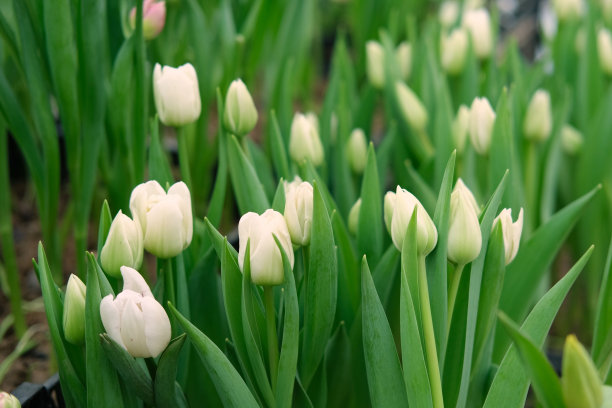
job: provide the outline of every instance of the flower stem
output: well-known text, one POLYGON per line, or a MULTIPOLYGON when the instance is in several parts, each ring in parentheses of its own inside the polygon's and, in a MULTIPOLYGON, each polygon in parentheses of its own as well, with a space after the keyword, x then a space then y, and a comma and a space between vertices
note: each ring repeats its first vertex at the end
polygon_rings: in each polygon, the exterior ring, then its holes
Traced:
POLYGON ((173 306, 177 306, 176 303, 176 294, 175 289, 173 269, 172 262, 172 258, 163 260, 163 278, 164 282, 163 291, 163 300, 164 298, 163 306, 170 318, 171 325, 172 329, 172 335, 179 334, 175 331, 177 330, 177 325, 173 317, 173 314, 169 312, 167 303, 170 302, 173 306))
POLYGON ((268 351, 271 385, 274 392, 277 380, 278 360, 278 342, 275 318, 274 293, 274 286, 265 285, 264 288, 264 298, 266 315, 268 346, 268 351))
POLYGON ((457 294, 463 270, 465 265, 457 265, 456 269, 455 269, 451 283, 448 299, 447 329, 447 333, 450 329, 451 323, 457 294))
POLYGON ((440 408, 444 406, 439 366, 430 304, 426 272, 425 257, 419 256, 419 262, 418 275, 423 331, 425 343, 426 357, 428 367, 429 377, 433 400, 433 408, 440 408))
POLYGON ((183 180, 190 190, 192 189, 191 175, 189 159, 189 151, 188 142, 187 138, 189 137, 188 132, 186 127, 182 127, 178 129, 178 133, 177 137, 178 145, 179 163, 181 175, 183 180))

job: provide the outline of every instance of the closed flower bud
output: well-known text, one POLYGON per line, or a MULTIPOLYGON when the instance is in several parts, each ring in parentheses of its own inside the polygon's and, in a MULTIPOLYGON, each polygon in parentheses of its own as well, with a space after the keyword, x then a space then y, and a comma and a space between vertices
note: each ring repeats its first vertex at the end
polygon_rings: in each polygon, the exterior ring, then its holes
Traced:
POLYGON ((401 251, 409 223, 414 211, 417 210, 417 250, 419 255, 425 256, 433 250, 437 242, 437 230, 432 220, 418 199, 408 191, 397 185, 393 214, 391 222, 391 235, 393 242, 397 249, 401 251))
POLYGON ((372 86, 379 89, 383 88, 385 82, 384 67, 384 50, 381 44, 375 41, 368 41, 366 44, 366 69, 368 80, 372 86))
POLYGON ((550 94, 546 90, 539 89, 534 94, 528 106, 523 125, 523 130, 526 138, 535 142, 543 142, 549 137, 552 129, 552 115, 550 94))
POLYGON ((566 153, 570 155, 574 155, 580 151, 584 142, 582 134, 578 130, 571 126, 566 124, 563 127, 561 131, 561 144, 563 149, 566 153))
POLYGON ((443 69, 448 73, 452 75, 456 75, 462 72, 466 61, 468 46, 468 36, 466 31, 460 27, 454 30, 447 36, 443 34, 441 37, 441 45, 440 49, 441 55, 441 64, 443 69))
POLYGON ((493 37, 490 16, 487 10, 483 8, 473 10, 466 10, 463 15, 462 26, 466 28, 470 34, 472 41, 473 49, 476 56, 481 59, 487 58, 491 55, 493 47, 493 37))
POLYGON ((410 43, 404 41, 400 43, 397 47, 395 51, 395 56, 398 66, 400 76, 402 80, 407 80, 409 77, 411 72, 412 58, 412 48, 410 43))
POLYGON ((462 180, 458 179, 450 199, 450 223, 448 235, 448 240, 447 255, 449 260, 457 265, 464 265, 474 260, 479 255, 482 244, 482 238, 478 216, 479 210, 474 197, 470 190, 466 187, 462 180))
POLYGON ((600 66, 603 72, 608 75, 612 75, 612 35, 608 29, 602 28, 598 30, 597 42, 597 46, 600 66))
POLYGON ((496 117, 496 115, 491 106, 487 98, 475 98, 470 109, 469 132, 471 142, 476 152, 481 155, 485 155, 488 154, 490 148, 493 129, 496 117))
POLYGON ((464 105, 461 105, 453 122, 452 127, 452 136, 454 144, 458 154, 460 155, 464 152, 468 133, 470 116, 470 112, 468 107, 464 105))
POLYGON ((69 342, 76 345, 80 345, 84 343, 85 329, 85 306, 86 286, 76 275, 71 274, 67 283, 66 292, 64 299, 63 318, 63 327, 65 339, 69 342))
POLYGON ((134 357, 157 357, 167 346, 171 337, 171 327, 169 319, 161 304, 156 301, 143 277, 135 269, 124 266, 121 270, 124 282, 123 290, 114 300, 112 295, 108 295, 102 299, 100 306, 100 313, 103 326, 110 337, 134 357))
POLYGON ((242 136, 253 130, 257 122, 258 114, 251 95, 242 80, 238 79, 231 82, 227 92, 224 116, 224 124, 227 129, 234 134, 242 136))
POLYGON ((291 128, 289 147, 289 154, 294 161, 299 163, 305 160, 310 160, 314 166, 320 165, 323 161, 324 156, 323 149, 319 136, 317 128, 302 114, 298 113, 294 116, 291 128))
POLYGON ((454 25, 457 21, 459 14, 460 9, 458 1, 449 0, 451 1, 446 1, 441 4, 438 13, 438 18, 442 27, 445 29, 448 29, 454 25))
POLYGON ((497 222, 501 222, 505 252, 505 264, 508 265, 515 258, 519 248, 523 224, 523 209, 521 208, 516 222, 512 222, 511 209, 507 208, 502 210, 500 214, 495 219, 493 223, 494 228, 497 222))
POLYGON ((401 111, 404 117, 411 127, 416 131, 424 131, 428 121, 428 115, 426 110, 419 98, 417 96, 407 85, 400 81, 397 81, 395 87, 396 97, 401 111))
POLYGON ((159 115, 160 120, 166 125, 179 127, 194 122, 199 118, 201 110, 201 102, 199 93, 197 73, 191 64, 187 63, 177 68, 166 66, 162 67, 158 64, 155 65, 153 76, 153 89, 156 109, 159 115))
POLYGON ((395 192, 389 191, 384 195, 384 220, 387 231, 391 236, 391 228, 393 215, 395 206, 396 196, 395 192))
POLYGON ((250 248, 250 269, 252 282, 258 285, 280 285, 284 280, 284 271, 281 253, 273 237, 276 236, 287 256, 293 269, 294 255, 290 235, 283 215, 269 208, 261 215, 251 212, 242 216, 238 224, 239 238, 239 251, 238 258, 240 269, 243 270, 245 254, 248 241, 250 248))
POLYGON ((110 275, 117 278, 121 276, 120 269, 121 266, 128 266, 136 269, 140 268, 143 258, 143 239, 141 229, 137 222, 132 220, 120 210, 116 216, 112 223, 106 240, 100 254, 100 262, 105 272, 110 275))
POLYGON ((21 405, 18 399, 13 395, 6 392, 0 392, 0 408, 21 408, 21 405))
POLYGON ((296 186, 286 190, 284 216, 291 239, 293 244, 299 246, 304 246, 310 243, 312 221, 313 217, 313 188, 311 184, 307 182, 301 182, 296 186))
POLYGON ((130 199, 130 209, 135 219, 139 224, 143 233, 143 244, 145 249, 159 258, 170 258, 179 254, 191 244, 193 232, 193 219, 190 193, 184 182, 178 182, 171 186, 167 193, 156 181, 150 181, 139 185, 133 190, 130 199))
POLYGON ((348 227, 350 234, 357 235, 359 221, 359 217, 362 201, 360 197, 352 207, 349 213, 348 218, 348 227))
MULTIPOLYGON (((166 10, 165 1, 144 0, 143 5, 143 36, 145 40, 151 40, 157 37, 161 32, 165 24, 166 14, 166 10)), ((135 29, 136 23, 136 9, 134 6, 130 13, 130 25, 132 29, 135 29)))
POLYGON ((603 399, 603 383, 593 362, 588 352, 573 334, 566 337, 563 354, 561 385, 563 396, 567 408, 598 408, 602 407, 603 399))
POLYGON ((559 21, 564 21, 575 20, 581 17, 584 11, 583 0, 553 0, 553 6, 556 14, 559 21))
POLYGON ((354 129, 351 133, 347 145, 347 155, 349 163, 353 172, 357 174, 363 173, 367 160, 367 143, 365 134, 362 129, 354 129))

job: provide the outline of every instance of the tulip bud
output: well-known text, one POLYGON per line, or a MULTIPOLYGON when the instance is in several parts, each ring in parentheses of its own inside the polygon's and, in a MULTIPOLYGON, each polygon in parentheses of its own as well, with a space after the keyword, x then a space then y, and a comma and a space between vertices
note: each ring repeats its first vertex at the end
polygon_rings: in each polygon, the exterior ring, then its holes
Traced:
POLYGON ((564 400, 567 408, 598 408, 602 407, 603 399, 603 383, 593 362, 587 351, 574 335, 569 335, 566 339, 563 352, 562 373, 561 382, 564 400))
POLYGON ((112 223, 106 240, 100 254, 100 260, 102 267, 106 273, 116 278, 120 277, 120 266, 128 266, 137 269, 141 266, 143 258, 143 241, 142 232, 140 226, 126 215, 120 210, 116 216, 112 223))
POLYGON ((18 399, 13 395, 6 392, 0 392, 0 408, 21 408, 21 405, 18 399))
POLYGON ((392 191, 388 191, 384 197, 384 220, 387 231, 391 236, 391 229, 392 221, 395 205, 396 198, 396 194, 392 191))
POLYGON ((311 229, 313 214, 313 188, 311 184, 307 182, 302 182, 293 188, 286 189, 286 193, 284 215, 288 230, 293 244, 297 246, 304 246, 310 244, 311 229))
POLYGON ((564 21, 575 20, 581 17, 584 11, 584 6, 582 0, 553 0, 552 2, 556 14, 559 21, 564 21))
POLYGON ((526 138, 535 142, 543 142, 549 137, 552 129, 552 115, 550 95, 546 90, 539 89, 534 94, 528 106, 523 125, 523 130, 526 138))
POLYGON ((158 64, 155 65, 153 76, 153 89, 156 109, 159 115, 160 120, 166 125, 179 127, 194 122, 199 118, 201 110, 201 102, 199 93, 197 73, 191 64, 187 63, 177 68, 166 66, 162 67, 158 64))
POLYGON ((470 109, 469 131, 471 142, 476 152, 481 155, 485 155, 489 152, 496 115, 491 106, 487 98, 475 98, 470 109))
POLYGON ((299 163, 305 160, 310 160, 314 166, 320 165, 323 161, 323 148, 319 136, 318 131, 311 121, 310 121, 302 114, 298 113, 294 116, 291 128, 289 147, 289 154, 294 161, 299 163))
POLYGON ((368 41, 366 44, 366 68, 368 79, 371 85, 379 89, 383 88, 385 83, 384 66, 384 50, 381 44, 375 41, 368 41))
MULTIPOLYGON (((144 0, 143 5, 143 23, 142 21, 143 36, 145 40, 151 40, 157 37, 161 32, 165 25, 166 11, 165 1, 156 2, 155 0, 144 0)), ((133 7, 130 13, 130 26, 134 31, 136 24, 136 7, 133 7)))
POLYGON ((224 124, 227 129, 234 134, 242 136, 253 130, 257 122, 258 114, 251 96, 245 84, 239 78, 231 83, 227 92, 225 109, 224 114, 224 124))
POLYGON ((410 220, 414 211, 417 210, 417 250, 420 255, 425 256, 433 250, 437 242, 437 230, 432 220, 418 199, 406 190, 397 185, 395 197, 394 209, 391 224, 391 234, 393 242, 398 250, 402 250, 403 243, 410 220))
POLYGON ((348 218, 348 227, 350 234, 357 235, 359 221, 359 217, 362 201, 360 197, 352 207, 349 213, 348 218))
POLYGON ((193 219, 190 193, 184 182, 178 182, 171 186, 167 193, 156 181, 150 181, 139 185, 133 190, 130 199, 130 209, 135 219, 139 224, 143 233, 143 244, 145 249, 159 258, 170 258, 176 256, 190 245, 193 233, 193 219))
POLYGON ((304 114, 304 115, 309 122, 316 131, 317 134, 320 134, 320 129, 319 120, 317 114, 314 112, 310 111, 304 114))
POLYGON ((240 269, 243 270, 247 242, 250 242, 250 269, 252 282, 258 285, 278 285, 284 282, 284 271, 281 253, 273 237, 276 236, 287 256, 293 269, 294 256, 291 239, 285 219, 281 214, 268 208, 262 215, 250 212, 242 216, 238 224, 239 238, 239 251, 238 258, 240 269))
POLYGON ((362 129, 354 129, 351 133, 347 145, 347 155, 349 163, 353 172, 357 174, 363 173, 367 162, 367 143, 365 134, 362 129))
POLYGON ((612 18, 612 0, 601 0, 600 4, 601 2, 602 13, 605 21, 609 23, 612 18))
POLYGON ((602 28, 598 30, 597 45, 600 66, 603 72, 608 75, 612 75, 612 36, 609 30, 602 28))
POLYGON ((395 51, 395 58, 397 62, 400 76, 402 80, 407 80, 409 77, 411 72, 412 56, 412 48, 410 43, 404 41, 399 44, 395 51))
POLYGON ((521 208, 516 222, 512 222, 511 209, 507 208, 502 210, 500 214, 495 219, 493 223, 493 229, 497 222, 501 222, 505 252, 505 264, 508 265, 515 257, 519 248, 523 224, 523 209, 521 208))
POLYGON ((466 105, 461 105, 453 122, 452 127, 452 135, 454 144, 457 151, 457 154, 461 155, 465 149, 465 146, 467 138, 469 125, 470 113, 469 109, 466 105))
POLYGON ((447 36, 443 34, 441 37, 441 45, 440 49, 441 55, 441 64, 443 69, 448 73, 452 75, 456 75, 462 72, 466 61, 468 46, 468 36, 466 31, 460 27, 454 30, 447 36))
POLYGON ((135 357, 157 357, 167 346, 171 337, 171 327, 169 319, 163 307, 156 301, 143 277, 133 268, 122 266, 121 271, 124 282, 123 290, 114 300, 112 295, 108 295, 102 299, 100 306, 101 320, 106 331, 111 338, 135 357))
POLYGON ((566 153, 570 155, 574 155, 580 151, 583 143, 584 142, 582 134, 578 130, 571 126, 566 124, 563 127, 561 131, 561 144, 563 149, 566 153))
POLYGON ((448 238, 447 256, 449 260, 457 265, 464 265, 474 260, 479 255, 482 245, 482 238, 478 216, 479 210, 474 197, 470 190, 466 187, 462 180, 458 179, 450 199, 450 222, 448 238))
POLYGON ((475 55, 481 59, 488 58, 491 54, 493 46, 493 39, 490 16, 487 10, 483 8, 473 10, 468 10, 463 13, 462 25, 470 34, 475 55))
POLYGON ((64 300, 63 317, 63 324, 64 336, 67 341, 76 345, 80 345, 84 343, 85 327, 85 305, 86 287, 82 281, 75 275, 71 274, 68 281, 64 300))
POLYGON ((407 85, 400 81, 397 81, 395 85, 396 96, 400 110, 406 120, 415 131, 424 131, 426 127, 428 119, 427 111, 417 96, 407 85))
POLYGON ((454 25, 457 21, 459 14, 460 9, 458 1, 450 0, 451 1, 446 1, 441 4, 438 13, 438 18, 442 27, 445 29, 448 29, 454 25))

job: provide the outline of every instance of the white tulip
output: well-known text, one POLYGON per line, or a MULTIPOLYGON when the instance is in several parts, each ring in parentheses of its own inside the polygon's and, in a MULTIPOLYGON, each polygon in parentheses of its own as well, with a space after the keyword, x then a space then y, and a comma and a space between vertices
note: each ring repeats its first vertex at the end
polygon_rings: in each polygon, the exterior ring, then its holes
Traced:
POLYGON ((199 118, 201 111, 201 102, 199 93, 197 73, 191 64, 187 63, 177 68, 166 66, 162 67, 156 63, 153 74, 153 87, 156 109, 159 115, 160 120, 166 125, 179 127, 194 122, 199 118))
POLYGON ((367 149, 368 149, 366 137, 364 131, 361 129, 354 129, 351 133, 347 145, 347 157, 352 170, 354 173, 359 174, 363 173, 367 163, 367 149))
POLYGON ((391 227, 394 210, 395 206, 396 196, 395 192, 389 191, 384 195, 384 220, 387 231, 391 236, 391 227))
POLYGON ((242 216, 238 224, 239 240, 239 251, 238 258, 240 269, 244 270, 244 261, 247 244, 250 241, 250 269, 252 282, 258 285, 277 285, 284 282, 284 271, 281 253, 273 237, 276 236, 287 256, 292 269, 294 264, 294 256, 291 239, 285 219, 281 213, 268 209, 261 215, 251 212, 242 216))
POLYGON ((491 106, 487 98, 475 98, 470 109, 469 133, 471 142, 476 152, 481 155, 485 155, 489 152, 496 115, 491 106))
POLYGON ((418 97, 405 83, 398 81, 395 85, 396 96, 400 110, 406 120, 413 129, 419 132, 425 130, 428 120, 428 115, 426 109, 418 97))
POLYGON ((362 198, 359 198, 352 207, 349 212, 348 219, 348 227, 350 234, 357 235, 358 230, 359 218, 362 202, 362 198))
POLYGON ((608 29, 602 28, 598 30, 597 42, 597 46, 600 66, 603 72, 608 75, 612 75, 612 35, 608 29))
POLYGON ((18 399, 13 395, 9 393, 5 392, 0 392, 0 408, 21 408, 21 405, 18 399))
POLYGON ((474 260, 479 255, 482 245, 482 238, 478 218, 479 210, 472 192, 465 185, 461 179, 458 179, 450 199, 450 223, 448 237, 447 255, 449 260, 458 265, 464 265, 474 260))
POLYGON ((437 230, 432 220, 418 199, 408 191, 397 186, 395 197, 394 209, 391 224, 391 234, 393 242, 397 249, 401 251, 409 223, 415 209, 417 210, 417 250, 420 255, 424 256, 430 253, 434 248, 437 242, 437 230))
POLYGON ((584 7, 583 0, 553 0, 552 2, 556 14, 559 21, 564 21, 575 20, 579 18, 583 15, 584 11, 584 7))
POLYGON ((456 75, 462 72, 466 61, 468 46, 468 33, 462 28, 457 28, 451 32, 448 36, 442 34, 440 51, 441 55, 441 64, 443 69, 448 73, 452 75, 456 75))
POLYGON ((546 90, 539 89, 534 94, 528 106, 523 125, 523 130, 526 138, 536 142, 543 142, 550 136, 552 129, 552 112, 550 95, 546 90))
POLYGON ((171 337, 171 327, 169 319, 163 307, 156 301, 143 277, 134 269, 124 266, 121 270, 124 282, 123 290, 114 300, 112 295, 108 295, 102 299, 100 306, 100 314, 105 330, 111 338, 135 357, 157 357, 167 346, 171 337))
POLYGON ((384 50, 381 44, 375 41, 368 41, 366 44, 366 71, 370 84, 376 88, 380 89, 384 87, 385 80, 384 65, 384 50))
POLYGON ((193 232, 193 219, 190 193, 184 182, 178 182, 171 186, 167 193, 156 181, 150 181, 139 185, 133 190, 130 199, 130 210, 142 229, 144 248, 159 258, 170 258, 179 254, 191 243, 193 232))
POLYGON ((63 324, 64 336, 68 342, 77 345, 83 344, 85 339, 85 309, 86 287, 84 283, 75 275, 71 274, 68 281, 64 298, 63 319, 63 324))
POLYGON ((460 155, 464 152, 468 133, 470 116, 470 112, 468 107, 461 104, 452 125, 452 136, 454 144, 458 154, 460 155))
POLYGON ((498 221, 501 222, 505 252, 505 262, 507 266, 515 257, 519 248, 523 224, 523 209, 521 208, 516 222, 512 222, 511 209, 507 208, 502 210, 500 214, 495 219, 493 223, 494 228, 498 221))
POLYGON ((462 22, 462 26, 467 29, 470 34, 472 41, 473 49, 476 56, 481 59, 487 58, 491 55, 493 47, 493 38, 490 15, 486 9, 480 8, 481 9, 469 10, 464 11, 462 22))
POLYGON ((438 13, 438 18, 442 27, 445 29, 452 27, 457 21, 459 15, 460 7, 459 2, 451 0, 449 1, 444 1, 440 6, 438 13))
POLYGON ((224 115, 224 124, 226 128, 236 135, 244 135, 253 130, 257 122, 258 114, 252 98, 245 84, 240 78, 231 82, 227 92, 224 115))
POLYGON ((120 210, 112 222, 107 238, 100 254, 100 262, 103 269, 107 274, 117 278, 121 276, 120 269, 121 266, 128 266, 137 269, 142 265, 143 257, 143 240, 142 231, 139 225, 120 210))
POLYGON ((572 155, 576 154, 581 148, 584 142, 583 136, 578 130, 571 126, 566 124, 563 127, 561 131, 561 144, 563 149, 567 154, 572 155))
POLYGON ((290 156, 295 162, 299 163, 305 160, 310 160, 314 166, 318 166, 323 162, 324 154, 322 145, 317 128, 313 124, 304 114, 296 113, 293 119, 291 129, 289 147, 289 152, 290 156))
POLYGON ((307 182, 303 182, 292 188, 286 190, 284 216, 291 239, 292 243, 298 246, 304 246, 310 243, 311 230, 313 215, 313 188, 311 184, 307 182))
POLYGON ((395 58, 397 62, 400 78, 405 81, 410 77, 412 62, 412 47, 410 43, 405 41, 400 43, 397 47, 395 51, 395 58))

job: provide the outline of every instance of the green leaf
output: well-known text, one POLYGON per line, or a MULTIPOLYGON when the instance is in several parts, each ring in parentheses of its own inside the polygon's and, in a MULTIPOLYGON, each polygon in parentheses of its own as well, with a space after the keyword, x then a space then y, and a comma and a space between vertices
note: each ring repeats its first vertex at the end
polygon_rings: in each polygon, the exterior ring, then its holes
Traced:
MULTIPOLYGON (((159 135, 159 124, 157 115, 151 120, 151 139, 149 151, 149 159, 148 163, 149 175, 149 179, 158 181, 163 186, 174 183, 174 178, 172 175, 167 155, 162 146, 159 135)), ((180 137, 184 137, 187 135, 180 135, 180 137)))
MULTIPOLYGON (((553 286, 540 300, 535 306, 521 327, 521 331, 533 341, 536 346, 541 346, 562 303, 573 284, 580 274, 593 251, 592 245, 562 279, 553 286)), ((517 351, 512 345, 505 355, 494 377, 483 408, 507 407, 512 408, 519 408, 524 406, 529 384, 529 378, 523 369, 517 351)))
POLYGON ((227 245, 227 240, 213 225, 209 219, 206 216, 204 219, 204 223, 210 239, 219 259, 222 260, 225 252, 226 248, 229 249, 231 256, 236 264, 237 266, 238 253, 231 245, 227 245))
POLYGON ((181 389, 176 382, 177 366, 179 358, 179 354, 186 338, 186 334, 182 334, 171 341, 161 355, 159 359, 156 372, 154 385, 155 399, 155 406, 162 408, 166 407, 173 408, 187 407, 186 402, 181 389))
POLYGON ((100 217, 98 232, 98 248, 97 252, 99 256, 104 245, 109 232, 112 221, 112 217, 109 206, 107 200, 104 200, 101 210, 100 217))
POLYGON ((365 255, 362 261, 362 314, 363 336, 363 348, 365 359, 368 382, 372 406, 376 408, 381 407, 406 407, 408 402, 399 359, 391 330, 382 305, 376 291, 365 255))
POLYGON ((272 209, 282 214, 284 213, 285 203, 285 181, 281 178, 277 187, 273 200, 272 205, 272 209))
POLYGON ((498 317, 516 345, 523 364, 531 379, 536 395, 545 408, 560 408, 565 407, 560 382, 554 370, 546 357, 533 342, 522 333, 516 324, 503 313, 501 311, 498 317))
POLYGON ((323 198, 319 183, 314 183, 313 216, 310 249, 310 263, 306 281, 304 312, 302 360, 302 364, 300 368, 301 380, 307 390, 323 357, 326 345, 330 336, 336 312, 337 292, 337 260, 336 249, 330 217, 323 198))
POLYGON ((398 266, 400 258, 400 252, 395 247, 393 243, 391 243, 376 266, 372 273, 372 277, 378 294, 382 303, 385 307, 388 305, 391 293, 394 285, 397 281, 398 266))
MULTIPOLYGON (((225 201, 227 186, 228 161, 227 150, 227 139, 224 133, 222 126, 219 126, 217 138, 219 145, 218 157, 217 174, 213 191, 209 204, 207 218, 211 220, 214 225, 219 225, 220 222, 225 201)), ((218 87, 216 90, 218 118, 222 118, 223 116, 224 108, 221 93, 218 87)))
POLYGON ((361 190, 361 209, 359 213, 357 240, 360 255, 366 255, 372 264, 376 264, 382 253, 383 241, 383 213, 382 206, 383 198, 381 192, 376 161, 376 155, 373 144, 370 143, 368 150, 366 167, 364 173, 361 190))
POLYGON ((228 145, 228 156, 229 170, 232 183, 240 213, 244 214, 250 211, 260 214, 270 207, 269 202, 263 187, 251 162, 249 162, 239 145, 239 143, 235 136, 231 136, 228 145))
POLYGON ((173 305, 169 304, 169 309, 184 329, 187 335, 196 349, 203 363, 212 380, 225 407, 234 407, 238 408, 249 407, 257 408, 258 404, 245 383, 231 363, 219 348, 204 334, 200 331, 176 310, 173 305))
POLYGON ((351 399, 353 389, 355 385, 352 380, 353 373, 351 357, 351 346, 344 322, 341 322, 329 342, 326 350, 326 354, 325 358, 328 383, 327 387, 330 391, 328 395, 328 401, 327 405, 331 407, 338 407, 342 406, 351 399))
POLYGON ((270 113, 271 119, 271 128, 268 133, 270 135, 269 142, 271 153, 272 162, 276 173, 279 178, 281 177, 290 181, 292 176, 289 167, 287 156, 287 152, 278 122, 276 113, 273 109, 270 113))
POLYGON ((349 326, 360 304, 361 294, 360 290, 361 284, 361 280, 358 267, 356 250, 350 237, 342 218, 337 211, 333 211, 331 219, 334 235, 338 245, 338 319, 346 319, 349 326))
POLYGON ((598 298, 598 304, 596 314, 593 340, 592 353, 593 359, 597 364, 598 368, 600 368, 606 355, 612 352, 612 349, 606 349, 605 345, 609 345, 612 338, 612 304, 612 239, 609 246, 606 264, 603 274, 601 288, 598 298))

